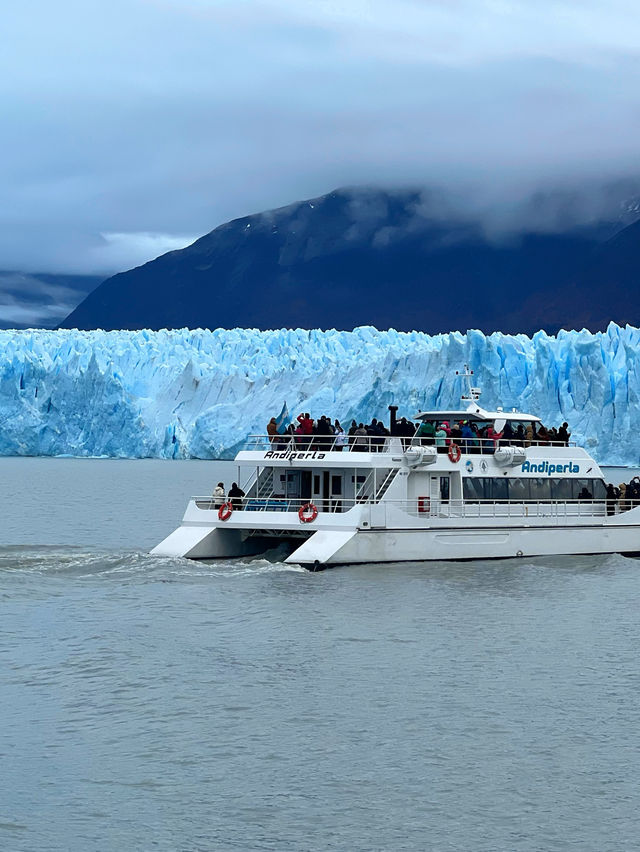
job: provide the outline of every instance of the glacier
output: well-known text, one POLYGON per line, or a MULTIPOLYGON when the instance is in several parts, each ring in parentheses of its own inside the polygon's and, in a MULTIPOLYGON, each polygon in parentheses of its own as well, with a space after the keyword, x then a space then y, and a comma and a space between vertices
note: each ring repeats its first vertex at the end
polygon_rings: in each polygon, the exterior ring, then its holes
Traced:
POLYGON ((0 330, 0 455, 189 458, 232 458, 248 434, 264 434, 269 417, 278 415, 285 400, 292 416, 308 410, 313 418, 326 414, 348 426, 352 419, 365 422, 375 416, 388 422, 388 404, 399 405, 398 415, 409 417, 421 409, 458 406, 463 388, 455 372, 467 364, 475 371, 475 383, 482 388, 482 407, 515 408, 538 415, 548 427, 567 421, 573 438, 603 464, 637 466, 640 462, 640 329, 610 324, 606 332, 562 331, 555 337, 539 331, 535 336, 454 332, 438 335, 360 327, 352 331, 288 330, 259 331, 254 329, 145 331, 0 330))

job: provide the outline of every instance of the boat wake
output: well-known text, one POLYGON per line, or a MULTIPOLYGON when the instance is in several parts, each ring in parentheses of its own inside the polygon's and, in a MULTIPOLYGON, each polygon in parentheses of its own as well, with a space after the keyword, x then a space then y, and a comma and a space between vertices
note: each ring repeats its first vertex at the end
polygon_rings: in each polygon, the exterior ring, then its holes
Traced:
POLYGON ((137 551, 96 551, 89 549, 64 546, 5 546, 0 549, 0 575, 22 576, 75 577, 79 579, 105 577, 145 580, 149 582, 178 582, 182 579, 216 577, 234 578, 284 572, 307 574, 302 567, 285 564, 279 548, 265 556, 202 562, 172 557, 160 557, 137 551))

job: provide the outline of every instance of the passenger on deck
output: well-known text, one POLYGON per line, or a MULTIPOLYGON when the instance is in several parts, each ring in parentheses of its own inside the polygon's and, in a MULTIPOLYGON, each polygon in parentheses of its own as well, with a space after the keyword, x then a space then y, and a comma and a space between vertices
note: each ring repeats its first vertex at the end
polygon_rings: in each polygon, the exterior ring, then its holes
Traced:
POLYGON ((461 429, 462 447, 462 451, 466 453, 471 452, 474 445, 474 433, 467 420, 463 422, 461 429))
POLYGON ((487 439, 485 445, 485 452, 489 454, 493 454, 498 446, 503 435, 503 433, 496 430, 493 423, 488 425, 486 435, 487 439))
POLYGON ((360 423, 354 433, 354 440, 353 451, 366 452, 369 447, 369 439, 367 431, 363 423, 360 423))
POLYGON ((626 512, 629 508, 629 503, 627 497, 627 487, 626 483, 620 483, 618 487, 620 496, 619 499, 619 508, 620 512, 626 512))
POLYGON ((568 422, 563 422, 562 426, 558 430, 558 437, 564 446, 568 446, 571 433, 568 432, 568 422))
POLYGON ((333 426, 335 438, 335 443, 334 450, 341 452, 348 442, 348 437, 341 425, 339 421, 336 419, 333 426))
POLYGON ((223 482, 219 482, 213 491, 212 498, 215 508, 220 508, 224 504, 225 500, 225 491, 223 482))
POLYGON ((514 442, 514 433, 513 428, 510 421, 506 421, 502 432, 503 438, 502 444, 510 447, 514 442))
POLYGON ((616 490, 612 483, 608 483, 606 487, 606 512, 607 516, 615 514, 615 510, 617 499, 619 495, 619 491, 616 495, 616 490))
POLYGON ((634 508, 640 504, 640 478, 634 477, 627 486, 626 492, 631 508, 634 508))
POLYGON ((269 440, 271 444, 276 444, 278 437, 278 431, 276 418, 272 417, 266 427, 269 440))
POLYGON ((301 436, 299 441, 302 446, 307 447, 309 446, 312 440, 314 420, 310 418, 309 413, 305 413, 298 415, 297 420, 299 424, 299 435, 301 436))
POLYGON ((313 445, 319 449, 327 450, 330 449, 333 443, 333 430, 330 421, 323 415, 316 423, 313 445))
POLYGON ((438 428, 435 433, 435 442, 436 448, 438 453, 447 453, 446 439, 447 441, 447 432, 444 427, 444 424, 440 424, 438 428))
POLYGON ((234 510, 238 510, 242 509, 242 500, 245 496, 245 492, 240 488, 236 482, 233 482, 230 490, 228 496, 230 499, 234 510))
POLYGON ((415 434, 415 428, 414 424, 407 420, 406 417, 402 417, 396 426, 396 433, 401 436, 403 450, 406 450, 415 434))
POLYGON ((433 445, 435 440, 435 424, 431 421, 422 421, 415 434, 416 437, 420 439, 420 443, 424 445, 433 445))
POLYGON ((533 423, 528 423, 525 429, 524 436, 525 434, 524 447, 530 447, 534 441, 535 434, 534 427, 533 423))
POLYGON ((372 452, 381 452, 384 444, 384 438, 381 433, 380 426, 376 418, 373 418, 371 422, 366 428, 369 439, 369 447, 372 452))
POLYGON ((350 448, 353 448, 355 441, 355 433, 358 427, 358 423, 353 419, 348 431, 348 444, 350 448))
POLYGON ((538 428, 537 433, 538 442, 543 445, 549 445, 550 440, 548 431, 542 423, 538 428))
POLYGON ((452 442, 460 446, 462 436, 461 432, 460 423, 454 422, 450 430, 449 436, 452 442))

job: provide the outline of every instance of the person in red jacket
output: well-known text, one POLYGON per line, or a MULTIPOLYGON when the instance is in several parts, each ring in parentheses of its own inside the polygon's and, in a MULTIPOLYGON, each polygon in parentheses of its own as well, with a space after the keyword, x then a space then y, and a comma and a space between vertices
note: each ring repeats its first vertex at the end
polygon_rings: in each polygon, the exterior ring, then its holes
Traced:
POLYGON ((313 419, 310 418, 309 413, 306 413, 298 415, 297 420, 300 425, 300 433, 303 437, 301 442, 303 446, 308 447, 311 441, 311 437, 313 433, 313 419))

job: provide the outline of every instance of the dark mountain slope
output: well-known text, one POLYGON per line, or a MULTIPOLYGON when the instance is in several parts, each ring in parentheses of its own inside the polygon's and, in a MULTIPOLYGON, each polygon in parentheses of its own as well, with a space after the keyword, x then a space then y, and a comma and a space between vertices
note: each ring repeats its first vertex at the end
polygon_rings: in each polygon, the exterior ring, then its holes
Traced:
POLYGON ((438 219, 424 213, 425 193, 369 191, 337 191, 321 198, 226 223, 190 246, 104 281, 61 325, 65 327, 118 329, 196 327, 304 327, 350 329, 358 325, 436 332, 473 328, 531 333, 541 328, 553 333, 562 326, 600 328, 609 320, 640 322, 640 304, 617 297, 612 301, 601 276, 607 268, 609 287, 618 294, 640 255, 635 224, 608 239, 622 224, 600 223, 560 233, 521 233, 500 241, 488 240, 478 223, 438 219))

